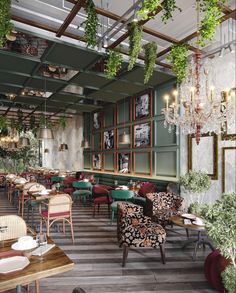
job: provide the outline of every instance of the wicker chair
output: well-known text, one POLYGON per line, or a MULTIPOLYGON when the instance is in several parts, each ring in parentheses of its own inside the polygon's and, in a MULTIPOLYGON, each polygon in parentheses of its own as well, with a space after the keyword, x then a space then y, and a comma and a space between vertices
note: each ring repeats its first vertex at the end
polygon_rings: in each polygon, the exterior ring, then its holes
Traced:
POLYGON ((150 193, 146 195, 147 200, 146 201, 145 209, 144 210, 144 214, 150 217, 151 217, 152 221, 156 222, 161 225, 164 226, 171 224, 170 218, 175 215, 177 215, 181 212, 181 208, 183 203, 183 198, 173 193, 163 192, 159 192, 161 193, 150 193))
POLYGON ((57 221, 62 221, 63 225, 63 232, 65 235, 65 222, 66 222, 70 225, 71 229, 71 233, 73 244, 74 242, 74 234, 73 230, 72 213, 72 201, 71 197, 67 194, 58 194, 51 198, 48 203, 41 203, 48 208, 44 210, 41 210, 41 204, 40 207, 40 214, 41 218, 40 225, 40 232, 42 232, 42 225, 44 221, 46 224, 46 232, 49 237, 49 235, 50 227, 57 221))
POLYGON ((165 246, 166 233, 162 226, 152 222, 150 218, 143 215, 143 208, 137 205, 131 203, 125 202, 119 202, 118 205, 117 230, 118 241, 121 248, 123 245, 123 259, 122 266, 125 266, 128 254, 128 248, 131 247, 136 248, 140 247, 155 248, 160 248, 162 263, 165 264, 165 253, 164 244, 165 246))

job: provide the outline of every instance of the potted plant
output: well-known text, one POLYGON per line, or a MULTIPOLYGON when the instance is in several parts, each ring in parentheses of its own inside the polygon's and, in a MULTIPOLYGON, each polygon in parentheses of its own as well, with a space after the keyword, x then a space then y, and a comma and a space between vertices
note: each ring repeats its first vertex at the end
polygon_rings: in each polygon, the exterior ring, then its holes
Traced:
POLYGON ((209 235, 219 252, 217 256, 217 253, 213 258, 209 255, 205 263, 205 270, 207 278, 218 291, 224 292, 224 288, 222 290, 221 279, 227 292, 232 293, 236 292, 236 193, 222 195, 221 199, 217 200, 216 203, 206 209, 203 216, 207 233, 209 235), (214 276, 209 279, 207 270, 211 270, 210 276, 214 276), (209 258, 211 258, 211 266, 209 266, 209 258))
POLYGON ((186 202, 190 205, 195 203, 202 204, 203 200, 204 193, 211 188, 211 180, 207 173, 202 171, 194 171, 192 170, 180 177, 180 185, 187 194, 187 199, 185 196, 185 202, 186 202))

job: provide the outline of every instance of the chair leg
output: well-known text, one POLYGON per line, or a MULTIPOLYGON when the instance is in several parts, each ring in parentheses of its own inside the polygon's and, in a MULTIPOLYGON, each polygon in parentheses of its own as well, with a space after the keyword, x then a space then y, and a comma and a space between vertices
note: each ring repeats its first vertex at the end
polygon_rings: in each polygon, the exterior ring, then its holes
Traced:
POLYGON ((112 211, 111 218, 111 226, 114 220, 115 213, 113 209, 112 211))
POLYGON ((42 230, 43 222, 41 218, 40 223, 40 234, 42 234, 42 230))
POLYGON ((72 240, 73 244, 74 242, 74 235, 73 226, 72 219, 70 219, 71 232, 72 240))
POLYGON ((126 245, 123 245, 123 254, 122 267, 125 267, 127 259, 128 253, 128 249, 130 248, 126 245))
POLYGON ((35 283, 35 291, 36 293, 40 293, 39 282, 39 280, 36 280, 35 283))
POLYGON ((165 258, 165 244, 164 243, 159 245, 161 254, 162 263, 165 264, 166 263, 165 258))
POLYGON ((96 204, 94 204, 93 207, 93 217, 95 217, 96 208, 96 204))
POLYGON ((63 232, 65 235, 65 220, 63 220, 63 232))

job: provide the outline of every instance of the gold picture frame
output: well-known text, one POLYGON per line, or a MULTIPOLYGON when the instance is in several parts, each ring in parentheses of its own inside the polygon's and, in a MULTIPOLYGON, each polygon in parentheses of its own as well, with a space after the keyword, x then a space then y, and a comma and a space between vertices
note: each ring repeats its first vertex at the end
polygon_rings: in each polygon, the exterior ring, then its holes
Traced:
MULTIPOLYGON (((210 170, 208 174, 211 179, 214 180, 218 180, 218 136, 215 134, 211 135, 208 133, 205 134, 202 134, 201 137, 200 144, 203 139, 206 138, 212 139, 212 148, 213 146, 212 153, 212 173, 210 170)), ((188 138, 188 171, 195 169, 193 165, 194 164, 193 159, 193 139, 195 139, 195 135, 189 135, 188 138)), ((200 161, 203 162, 204 162, 204 158, 202 155, 204 153, 206 153, 205 147, 201 155, 201 157, 200 161)), ((201 168, 204 169, 209 168, 209 166, 205 166, 207 167, 201 168)), ((209 146, 207 149, 209 150, 209 146)))
MULTIPOLYGON (((222 150, 222 193, 228 192, 226 190, 226 151, 235 150, 235 157, 236 155, 236 147, 232 147, 234 146, 230 147, 223 147, 222 150)), ((236 171, 234 172, 232 172, 232 168, 230 171, 231 175, 232 173, 236 173, 236 171)), ((234 174, 232 178, 235 178, 236 174, 234 174)), ((233 191, 236 192, 236 189, 233 191)), ((232 181, 231 178, 230 181, 232 181)), ((231 190, 230 192, 232 192, 231 190)))

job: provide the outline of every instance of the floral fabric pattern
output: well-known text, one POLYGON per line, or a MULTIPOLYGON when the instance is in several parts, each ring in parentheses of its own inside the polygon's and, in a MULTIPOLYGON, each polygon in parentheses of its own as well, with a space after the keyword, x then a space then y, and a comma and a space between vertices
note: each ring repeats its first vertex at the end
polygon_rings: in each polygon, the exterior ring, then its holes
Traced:
POLYGON ((118 215, 117 219, 118 223, 117 227, 118 239, 120 246, 124 244, 130 247, 150 247, 157 248, 161 244, 165 242, 166 237, 166 233, 162 226, 156 223, 152 222, 150 217, 143 216, 143 208, 139 206, 130 203, 124 202, 119 202, 118 207, 118 215))
POLYGON ((183 198, 178 195, 171 193, 159 192, 161 193, 151 193, 147 194, 147 198, 145 210, 145 214, 150 217, 151 217, 152 221, 156 222, 161 225, 164 226, 170 224, 170 219, 172 216, 180 214, 182 205, 183 203, 183 198))

